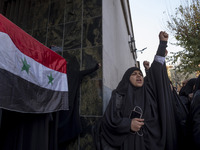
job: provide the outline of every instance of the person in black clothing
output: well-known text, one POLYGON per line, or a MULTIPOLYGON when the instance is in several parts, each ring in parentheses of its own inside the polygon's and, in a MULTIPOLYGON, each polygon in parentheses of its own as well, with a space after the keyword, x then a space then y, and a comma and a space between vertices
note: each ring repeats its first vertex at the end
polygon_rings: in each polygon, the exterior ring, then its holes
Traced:
POLYGON ((165 51, 167 46, 168 36, 166 32, 161 31, 159 35, 160 42, 157 53, 155 57, 154 61, 148 71, 147 75, 144 80, 142 73, 140 69, 136 67, 132 67, 127 70, 124 75, 122 79, 115 90, 113 90, 111 98, 100 124, 99 135, 101 143, 97 149, 105 150, 109 149, 124 150, 132 150, 130 149, 139 150, 177 150, 176 122, 175 121, 171 91, 165 63, 165 51))
POLYGON ((196 79, 197 78, 192 78, 191 80, 190 78, 184 87, 182 87, 181 91, 179 93, 180 99, 181 99, 188 110, 189 112, 190 108, 190 105, 192 98, 194 87, 196 79))
POLYGON ((194 95, 192 100, 191 103, 190 109, 189 120, 188 122, 189 126, 188 134, 189 138, 187 139, 190 139, 190 149, 195 150, 199 150, 200 148, 200 74, 197 79, 196 79, 194 92, 193 95, 194 95))
MULTIPOLYGON (((172 95, 175 114, 176 123, 177 133, 177 137, 178 149, 182 150, 183 149, 187 146, 188 146, 187 137, 187 128, 188 128, 187 124, 188 114, 189 114, 188 110, 182 101, 177 93, 177 92, 173 85, 171 81, 170 80, 170 85, 172 93, 171 93, 172 95)), ((146 75, 148 74, 148 71, 150 67, 150 65, 149 61, 143 61, 143 65, 145 69, 146 75)), ((186 79, 184 83, 186 84, 186 79)), ((166 54, 167 56, 167 53, 166 54)))
POLYGON ((183 81, 182 82, 182 86, 179 91, 179 95, 181 95, 184 90, 184 88, 188 81, 188 79, 187 79, 183 81))
POLYGON ((171 81, 170 80, 172 93, 173 102, 174 104, 173 103, 175 114, 176 123, 177 131, 177 135, 178 149, 176 150, 181 150, 185 149, 188 145, 188 139, 187 134, 188 126, 187 121, 189 113, 188 110, 181 99, 173 85, 171 81))
POLYGON ((102 65, 99 63, 97 63, 93 68, 85 70, 80 71, 74 66, 74 62, 72 66, 72 64, 68 64, 67 67, 68 84, 69 92, 69 110, 65 111, 60 111, 59 114, 59 119, 58 134, 58 138, 59 150, 66 150, 66 148, 69 142, 75 138, 80 134, 82 130, 79 112, 79 88, 82 80, 85 76, 90 74, 97 70, 102 65))

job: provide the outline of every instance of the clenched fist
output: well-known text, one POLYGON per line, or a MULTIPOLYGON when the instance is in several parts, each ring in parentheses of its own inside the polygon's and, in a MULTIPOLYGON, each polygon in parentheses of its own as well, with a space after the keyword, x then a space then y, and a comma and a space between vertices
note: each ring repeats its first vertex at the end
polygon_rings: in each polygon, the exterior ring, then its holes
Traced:
POLYGON ((143 61, 143 65, 146 71, 147 70, 150 68, 150 65, 149 61, 143 61))
POLYGON ((159 34, 159 39, 162 41, 168 41, 168 37, 169 37, 167 33, 165 31, 161 31, 159 34))

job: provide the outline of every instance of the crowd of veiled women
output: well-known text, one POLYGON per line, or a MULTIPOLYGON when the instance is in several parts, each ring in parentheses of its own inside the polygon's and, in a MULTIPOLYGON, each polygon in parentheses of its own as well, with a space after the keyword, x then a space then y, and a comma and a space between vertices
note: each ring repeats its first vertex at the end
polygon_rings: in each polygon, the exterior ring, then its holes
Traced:
MULTIPOLYGON (((159 34, 159 38, 160 42, 153 62, 150 67, 147 68, 145 77, 140 69, 136 67, 132 67, 127 70, 115 90, 113 90, 108 106, 101 120, 93 127, 94 138, 97 150, 128 150, 132 149, 137 150, 184 150, 182 149, 200 150, 200 75, 198 78, 190 79, 178 94, 168 76, 165 61, 165 57, 167 54, 166 46, 167 48, 168 34, 162 31, 159 34)), ((149 66, 149 62, 145 62, 143 66, 149 66)))

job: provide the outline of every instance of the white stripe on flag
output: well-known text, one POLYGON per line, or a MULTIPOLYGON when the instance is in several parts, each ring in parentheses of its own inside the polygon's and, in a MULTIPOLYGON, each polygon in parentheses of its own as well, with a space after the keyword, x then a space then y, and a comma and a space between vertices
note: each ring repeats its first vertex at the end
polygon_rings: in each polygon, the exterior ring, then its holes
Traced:
POLYGON ((66 74, 54 70, 46 67, 33 59, 23 54, 14 44, 10 38, 6 33, 0 32, 0 68, 1 68, 10 72, 24 79, 41 87, 52 90, 57 91, 68 91, 68 88, 66 74), (23 69, 23 68, 23 61, 26 66, 27 63, 28 69, 23 69))

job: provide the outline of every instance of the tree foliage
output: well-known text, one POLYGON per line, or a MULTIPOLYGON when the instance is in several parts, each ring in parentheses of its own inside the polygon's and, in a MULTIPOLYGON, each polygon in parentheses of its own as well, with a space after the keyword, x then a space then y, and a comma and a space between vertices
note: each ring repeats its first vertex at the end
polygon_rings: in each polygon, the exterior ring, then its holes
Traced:
POLYGON ((177 8, 176 9, 176 13, 173 15, 171 15, 169 21, 167 21, 167 26, 169 30, 173 35, 177 41, 175 44, 183 48, 183 50, 178 52, 173 52, 171 57, 168 58, 172 61, 172 64, 174 64, 179 61, 179 62, 176 68, 178 71, 186 73, 191 73, 200 69, 200 0, 192 0, 186 5, 181 5, 177 8))

